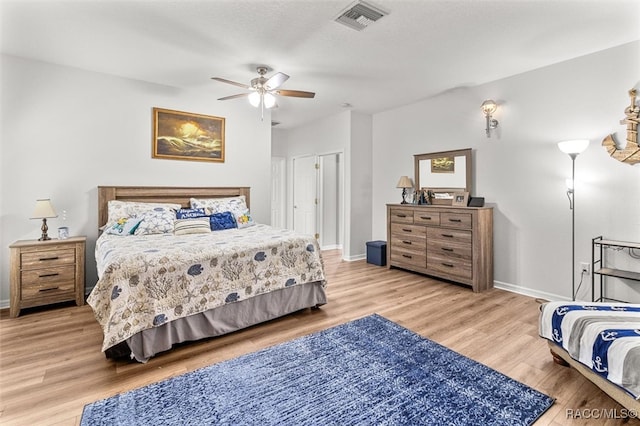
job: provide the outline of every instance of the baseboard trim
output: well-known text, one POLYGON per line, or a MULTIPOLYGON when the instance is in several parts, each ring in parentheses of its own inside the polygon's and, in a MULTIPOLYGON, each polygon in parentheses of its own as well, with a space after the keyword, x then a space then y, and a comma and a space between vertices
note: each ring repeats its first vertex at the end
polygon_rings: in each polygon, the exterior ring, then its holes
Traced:
POLYGON ((570 301, 571 299, 567 297, 551 293, 536 290, 507 283, 494 280, 494 287, 497 288, 519 294, 545 300, 552 301, 570 301))

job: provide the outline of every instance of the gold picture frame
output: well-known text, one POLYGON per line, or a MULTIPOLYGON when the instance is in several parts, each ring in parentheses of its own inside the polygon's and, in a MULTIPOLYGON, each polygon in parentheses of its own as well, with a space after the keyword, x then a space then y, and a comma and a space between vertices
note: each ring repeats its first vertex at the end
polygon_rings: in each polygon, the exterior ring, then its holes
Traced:
POLYGON ((462 207, 466 207, 468 203, 469 197, 469 192, 455 192, 453 195, 452 206, 462 207))
POLYGON ((197 161, 224 162, 225 158, 225 118, 153 107, 153 116, 152 158, 197 161))

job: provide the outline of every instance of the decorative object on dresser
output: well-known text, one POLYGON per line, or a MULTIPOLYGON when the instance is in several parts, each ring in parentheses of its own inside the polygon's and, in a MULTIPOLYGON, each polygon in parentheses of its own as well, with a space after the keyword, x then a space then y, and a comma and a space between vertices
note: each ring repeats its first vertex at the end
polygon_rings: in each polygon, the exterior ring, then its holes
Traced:
POLYGON ((567 191, 566 193, 569 200, 569 206, 572 213, 572 260, 571 265, 572 287, 572 300, 575 300, 575 236, 575 158, 588 147, 589 141, 587 140, 570 140, 566 141, 558 142, 558 148, 563 152, 569 155, 572 161, 572 173, 571 180, 567 179, 567 191))
POLYGON ((400 204, 407 204, 406 198, 407 192, 408 189, 413 188, 413 185, 410 178, 407 176, 401 176, 401 177, 398 182, 396 188, 401 188, 402 190, 402 203, 400 204))
POLYGON ((605 278, 609 277, 627 280, 636 284, 640 284, 640 243, 606 239, 601 236, 592 239, 592 290, 592 302, 625 302, 606 296, 606 287, 610 286, 605 278), (638 270, 634 271, 612 267, 613 264, 611 256, 605 256, 605 250, 612 250, 620 253, 627 250, 628 256, 634 259, 638 260, 638 270), (596 275, 598 276, 599 282, 599 290, 598 297, 596 297, 596 275))
POLYGON ((462 149, 458 150, 419 154, 414 155, 414 177, 415 189, 420 192, 430 194, 428 204, 451 205, 453 198, 453 193, 460 192, 471 192, 471 174, 472 172, 471 149, 462 149))
POLYGON ((466 207, 468 204, 469 197, 469 193, 467 192, 456 192, 458 193, 454 193, 454 197, 452 202, 452 206, 459 207, 466 207))
POLYGON ((638 128, 640 121, 640 106, 636 104, 636 99, 637 91, 634 89, 629 90, 630 104, 624 111, 626 116, 619 124, 627 124, 627 133, 626 146, 622 149, 618 148, 613 134, 608 135, 603 141, 602 144, 605 148, 611 157, 621 162, 632 165, 640 163, 640 149, 637 138, 638 128))
POLYGON ((56 218, 57 214, 54 209, 51 203, 50 199, 38 199, 33 213, 30 219, 42 219, 42 226, 41 228, 42 234, 38 241, 42 241, 51 240, 47 233, 48 231, 47 218, 56 218))
POLYGON ((487 138, 491 137, 490 131, 497 128, 499 124, 497 120, 493 119, 492 116, 497 110, 497 105, 495 101, 491 100, 486 100, 482 103, 481 108, 486 120, 486 127, 485 129, 487 138))
POLYGON ((444 206, 421 206, 394 204, 387 204, 387 265, 425 274, 471 286, 474 292, 482 291, 493 287, 493 208, 456 207, 444 206))
POLYGON ((45 241, 35 240, 20 240, 10 245, 11 256, 10 301, 10 317, 18 317, 21 309, 74 300, 78 306, 84 305, 85 279, 85 247, 86 237, 80 236, 61 240, 50 239, 45 241))

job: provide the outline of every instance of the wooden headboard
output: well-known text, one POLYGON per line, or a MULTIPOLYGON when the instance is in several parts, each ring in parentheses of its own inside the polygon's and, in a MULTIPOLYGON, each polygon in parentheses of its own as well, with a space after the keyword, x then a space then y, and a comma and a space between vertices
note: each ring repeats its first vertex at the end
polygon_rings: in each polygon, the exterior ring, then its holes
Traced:
POLYGON ((200 198, 204 199, 229 197, 245 195, 247 207, 250 207, 250 187, 169 187, 147 186, 98 186, 98 226, 100 227, 106 224, 108 217, 108 202, 112 200, 144 202, 155 203, 173 203, 180 204, 186 208, 190 207, 190 198, 200 198))

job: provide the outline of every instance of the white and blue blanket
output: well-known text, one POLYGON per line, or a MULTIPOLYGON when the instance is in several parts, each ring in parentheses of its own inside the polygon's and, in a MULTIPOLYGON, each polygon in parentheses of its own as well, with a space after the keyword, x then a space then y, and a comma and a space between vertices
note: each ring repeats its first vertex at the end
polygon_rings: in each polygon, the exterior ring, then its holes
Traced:
POLYGON ((539 330, 540 336, 552 341, 567 351, 571 357, 611 382, 619 386, 633 396, 636 400, 640 399, 640 304, 612 303, 548 302, 541 307, 539 330))

